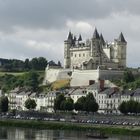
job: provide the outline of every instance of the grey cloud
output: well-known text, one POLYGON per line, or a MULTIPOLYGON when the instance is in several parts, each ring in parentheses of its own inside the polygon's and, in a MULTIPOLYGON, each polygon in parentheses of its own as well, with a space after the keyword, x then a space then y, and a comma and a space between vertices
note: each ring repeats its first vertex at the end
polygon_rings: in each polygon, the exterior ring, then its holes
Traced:
POLYGON ((139 6, 140 2, 138 0, 132 1, 134 0, 127 0, 127 4, 125 0, 124 1, 120 0, 116 1, 108 0, 87 0, 89 1, 81 0, 29 0, 0 0, 0 29, 5 31, 6 29, 9 30, 13 28, 11 27, 18 26, 22 26, 28 28, 61 28, 59 27, 63 28, 67 19, 75 20, 83 20, 95 18, 104 18, 115 12, 128 11, 136 13, 140 13, 139 6))

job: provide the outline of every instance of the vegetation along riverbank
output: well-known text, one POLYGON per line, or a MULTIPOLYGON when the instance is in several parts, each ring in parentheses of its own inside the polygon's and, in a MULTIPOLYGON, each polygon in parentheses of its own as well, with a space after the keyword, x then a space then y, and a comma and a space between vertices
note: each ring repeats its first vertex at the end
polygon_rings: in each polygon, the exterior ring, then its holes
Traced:
POLYGON ((139 136, 140 134, 140 128, 138 127, 115 126, 98 125, 79 124, 75 123, 63 122, 55 122, 51 121, 43 122, 45 121, 25 120, 0 120, 0 126, 17 127, 29 128, 44 129, 51 129, 58 130, 56 129, 63 130, 69 130, 86 131, 102 131, 106 133, 107 134, 113 134, 128 135, 132 135, 139 136))

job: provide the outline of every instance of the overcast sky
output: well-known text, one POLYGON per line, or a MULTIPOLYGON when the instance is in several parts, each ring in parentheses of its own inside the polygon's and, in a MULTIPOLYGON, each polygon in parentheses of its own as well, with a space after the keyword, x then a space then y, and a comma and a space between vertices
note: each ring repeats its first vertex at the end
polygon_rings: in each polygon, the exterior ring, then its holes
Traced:
POLYGON ((138 67, 140 63, 140 4, 140 0, 0 0, 0 57, 5 58, 14 58, 21 59, 37 57, 42 56, 47 58, 48 60, 63 61, 63 43, 67 36, 70 29, 75 35, 82 34, 84 40, 91 37, 94 31, 95 25, 100 33, 102 32, 104 39, 110 42, 119 36, 120 32, 123 32, 124 36, 128 43, 127 48, 127 66, 138 67))

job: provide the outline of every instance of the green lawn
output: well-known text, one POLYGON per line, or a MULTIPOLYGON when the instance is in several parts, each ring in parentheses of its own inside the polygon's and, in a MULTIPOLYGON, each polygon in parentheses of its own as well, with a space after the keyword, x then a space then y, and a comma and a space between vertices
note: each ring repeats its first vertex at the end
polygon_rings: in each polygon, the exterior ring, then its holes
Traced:
POLYGON ((2 76, 6 74, 9 74, 17 76, 20 75, 24 74, 26 72, 0 72, 0 76, 2 76))
MULTIPOLYGON (((20 75, 22 75, 28 72, 0 72, 0 76, 2 76, 6 74, 9 74, 17 76, 20 75)), ((44 76, 44 71, 37 71, 40 76, 44 76)))

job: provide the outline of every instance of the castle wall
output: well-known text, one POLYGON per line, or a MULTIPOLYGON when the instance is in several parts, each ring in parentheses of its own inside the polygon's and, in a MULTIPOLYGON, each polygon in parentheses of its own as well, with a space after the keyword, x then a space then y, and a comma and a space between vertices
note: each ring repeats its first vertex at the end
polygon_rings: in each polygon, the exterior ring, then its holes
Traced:
POLYGON ((72 87, 87 86, 89 85, 89 80, 93 80, 97 81, 99 77, 99 70, 74 70, 72 74, 70 85, 72 87))
POLYGON ((102 70, 96 69, 98 70, 74 70, 72 74, 70 85, 72 87, 76 87, 87 86, 89 85, 89 81, 92 80, 96 81, 96 83, 99 79, 104 80, 108 80, 117 79, 121 78, 124 72, 125 71, 113 70, 102 70))
POLYGON ((70 79, 70 76, 67 74, 72 71, 68 69, 61 69, 49 68, 47 67, 45 71, 45 76, 43 84, 45 85, 47 83, 51 83, 58 80, 66 79, 70 79))

